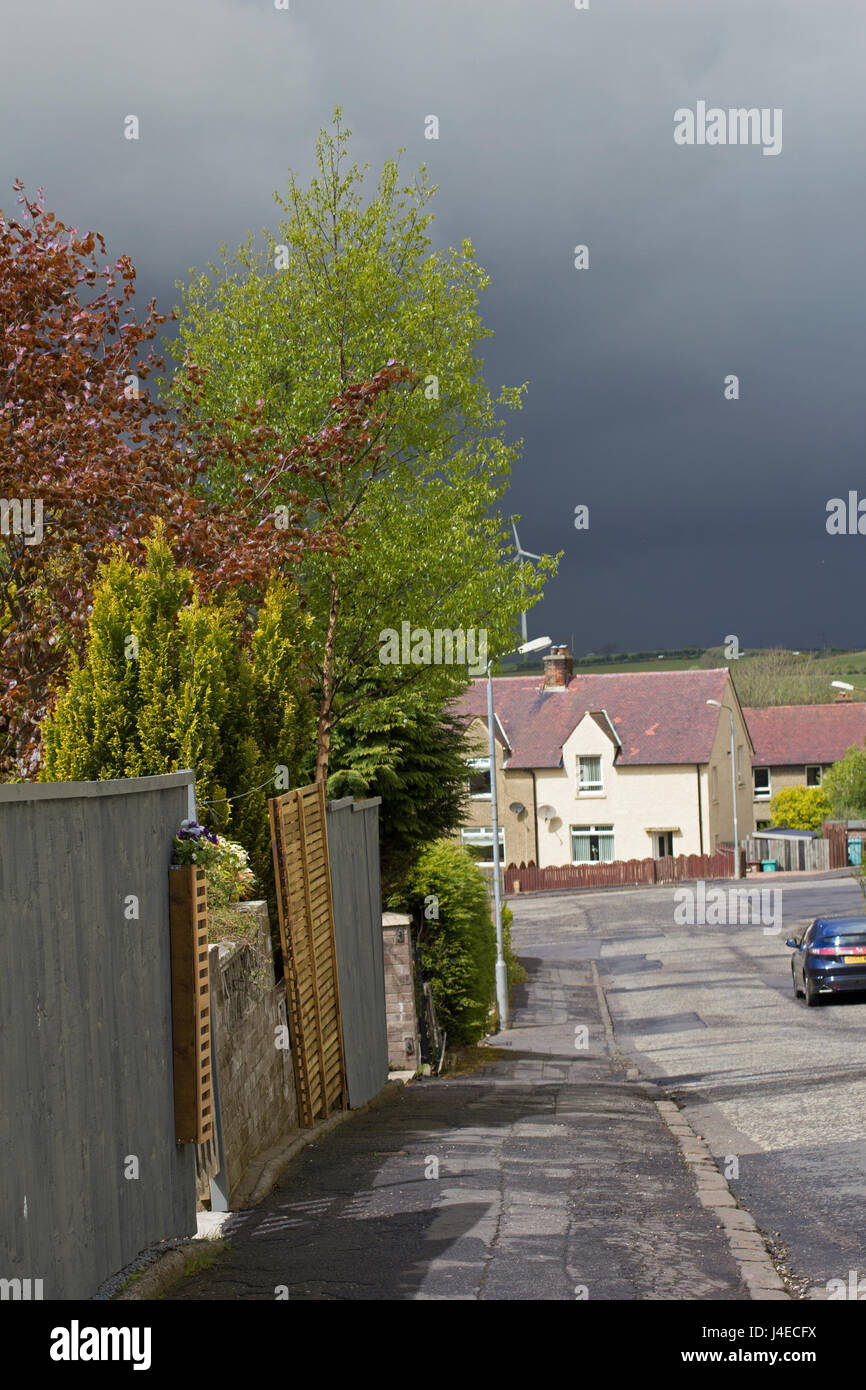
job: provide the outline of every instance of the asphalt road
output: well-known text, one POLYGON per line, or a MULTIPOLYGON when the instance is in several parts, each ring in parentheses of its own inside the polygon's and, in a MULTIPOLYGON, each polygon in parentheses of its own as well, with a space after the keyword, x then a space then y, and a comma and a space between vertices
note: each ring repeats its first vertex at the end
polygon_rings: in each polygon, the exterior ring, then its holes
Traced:
POLYGON ((866 905, 854 879, 762 880, 782 895, 766 901, 762 921, 693 926, 674 920, 685 913, 673 887, 514 899, 513 943, 532 972, 560 961, 596 960, 620 1050, 648 1077, 666 1088, 710 1146, 739 1201, 771 1237, 806 1297, 827 1298, 827 1280, 848 1278, 853 1269, 866 1282, 866 998, 838 998, 811 1010, 793 996, 786 939, 819 913, 864 912, 866 905))

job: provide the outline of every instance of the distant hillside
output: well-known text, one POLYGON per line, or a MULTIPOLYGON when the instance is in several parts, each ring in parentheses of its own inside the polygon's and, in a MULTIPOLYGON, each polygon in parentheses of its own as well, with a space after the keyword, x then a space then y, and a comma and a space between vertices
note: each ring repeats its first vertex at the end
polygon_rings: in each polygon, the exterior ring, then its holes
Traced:
MULTIPOLYGON (((700 669, 729 666, 742 705, 757 707, 780 704, 831 703, 839 693, 830 685, 833 680, 843 680, 856 688, 850 693, 853 700, 866 700, 866 651, 857 649, 816 652, 802 649, 798 652, 778 648, 747 650, 736 660, 726 658, 722 647, 708 649, 690 648, 629 653, 590 653, 574 660, 574 674, 700 669)), ((510 659, 503 662, 499 672, 503 675, 542 675, 543 660, 533 654, 533 660, 510 659)))

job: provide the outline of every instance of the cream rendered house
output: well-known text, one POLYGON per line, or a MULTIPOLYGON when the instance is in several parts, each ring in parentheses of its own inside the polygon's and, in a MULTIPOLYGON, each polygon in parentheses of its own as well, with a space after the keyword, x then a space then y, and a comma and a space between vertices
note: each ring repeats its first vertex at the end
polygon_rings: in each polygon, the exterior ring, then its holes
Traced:
MULTIPOLYGON (((526 861, 526 848, 539 867, 710 852, 733 841, 730 716, 734 719, 737 810, 740 842, 752 833, 752 743, 728 669, 573 676, 571 660, 563 647, 545 658, 545 677, 501 677, 494 680, 499 811, 505 863, 526 861), (526 818, 508 809, 523 805, 526 818)), ((480 680, 458 701, 486 767, 486 681, 480 680)), ((486 840, 488 857, 492 850, 489 788, 486 802, 474 797, 462 835, 465 844, 486 840)))

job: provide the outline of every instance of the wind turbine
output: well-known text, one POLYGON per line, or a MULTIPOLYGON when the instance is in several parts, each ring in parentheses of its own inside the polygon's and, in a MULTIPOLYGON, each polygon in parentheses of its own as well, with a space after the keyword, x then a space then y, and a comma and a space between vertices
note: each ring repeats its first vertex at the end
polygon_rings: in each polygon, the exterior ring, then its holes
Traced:
MULTIPOLYGON (((526 558, 541 561, 541 556, 523 550, 520 544, 513 514, 510 518, 515 541, 516 551, 514 558, 515 563, 526 558)), ((528 639, 527 634, 527 629, 526 612, 521 612, 521 621, 522 641, 525 645, 528 639)))

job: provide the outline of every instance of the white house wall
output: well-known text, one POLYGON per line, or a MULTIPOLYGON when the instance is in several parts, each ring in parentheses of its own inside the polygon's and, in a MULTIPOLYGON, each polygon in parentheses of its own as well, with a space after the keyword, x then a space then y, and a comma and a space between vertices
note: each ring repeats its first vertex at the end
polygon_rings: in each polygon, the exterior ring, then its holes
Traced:
MULTIPOLYGON (((618 860, 648 858, 654 853, 653 831, 672 830, 674 855, 712 853, 718 843, 732 840, 730 757, 730 727, 727 709, 722 709, 709 766, 688 764, 614 766, 616 747, 595 720, 586 715, 563 746, 563 768, 537 770, 537 805, 551 805, 557 814, 547 822, 538 818, 539 867, 572 863, 571 827, 577 825, 613 825, 615 855, 618 860), (601 757, 604 792, 577 794, 577 755, 601 757), (712 798, 712 767, 716 767, 716 799, 712 798)), ((738 788, 739 833, 741 840, 752 832, 751 764, 744 723, 735 711, 736 742, 743 745, 742 764, 743 776, 738 788)))
MULTIPOLYGON (((556 809, 556 819, 547 825, 539 820, 539 866, 544 867, 571 863, 571 827, 575 825, 613 824, 615 840, 614 851, 617 859, 644 858, 653 855, 653 842, 650 830, 669 829, 674 831, 674 854, 700 853, 698 774, 695 765, 614 767, 615 745, 594 720, 586 716, 563 746, 563 769, 536 771, 538 806, 549 805, 556 809), (577 755, 600 756, 602 764, 603 793, 577 793, 577 755)), ((707 822, 704 818, 704 841, 707 848, 707 822)))

